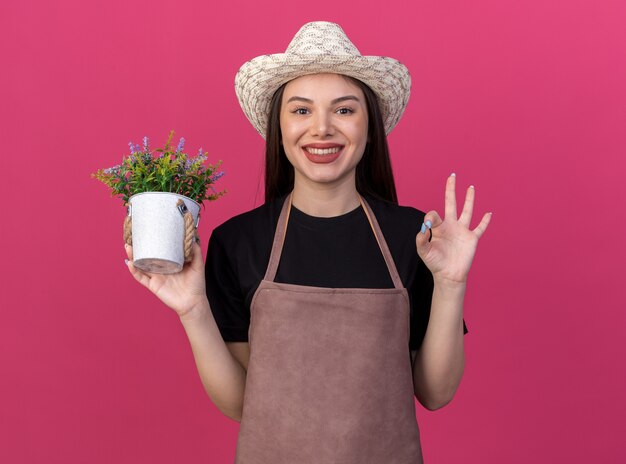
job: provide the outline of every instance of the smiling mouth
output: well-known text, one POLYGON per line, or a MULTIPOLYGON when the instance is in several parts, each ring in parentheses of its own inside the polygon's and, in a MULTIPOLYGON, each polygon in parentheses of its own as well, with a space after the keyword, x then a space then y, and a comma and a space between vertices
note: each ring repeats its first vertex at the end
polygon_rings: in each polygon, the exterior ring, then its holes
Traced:
POLYGON ((316 148, 309 146, 307 147, 302 147, 302 150, 307 159, 311 162, 317 164, 330 164, 334 162, 343 155, 342 154, 345 147, 343 146, 336 146, 325 148, 316 148))
POLYGON ((321 156, 333 154, 337 153, 342 150, 343 147, 336 147, 325 149, 321 149, 309 147, 305 147, 304 150, 311 154, 321 156))

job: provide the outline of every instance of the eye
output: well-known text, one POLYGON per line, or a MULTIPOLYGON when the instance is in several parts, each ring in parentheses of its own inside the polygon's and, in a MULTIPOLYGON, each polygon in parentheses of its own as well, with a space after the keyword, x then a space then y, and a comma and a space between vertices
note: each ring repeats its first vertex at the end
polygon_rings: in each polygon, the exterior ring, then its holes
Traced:
POLYGON ((308 110, 307 108, 303 107, 299 107, 292 111, 292 113, 296 114, 303 115, 307 114, 308 110))
POLYGON ((355 111, 350 108, 346 107, 343 107, 336 110, 340 113, 338 114, 346 115, 354 113, 354 112, 355 111))

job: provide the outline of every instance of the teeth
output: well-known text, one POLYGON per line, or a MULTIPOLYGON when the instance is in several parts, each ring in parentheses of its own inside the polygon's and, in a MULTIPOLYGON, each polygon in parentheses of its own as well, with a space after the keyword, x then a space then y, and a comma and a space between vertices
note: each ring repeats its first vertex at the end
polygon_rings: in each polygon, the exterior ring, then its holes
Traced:
POLYGON ((310 147, 306 147, 305 150, 312 154, 319 155, 324 155, 333 154, 339 152, 341 149, 341 147, 337 147, 326 149, 319 149, 310 147))

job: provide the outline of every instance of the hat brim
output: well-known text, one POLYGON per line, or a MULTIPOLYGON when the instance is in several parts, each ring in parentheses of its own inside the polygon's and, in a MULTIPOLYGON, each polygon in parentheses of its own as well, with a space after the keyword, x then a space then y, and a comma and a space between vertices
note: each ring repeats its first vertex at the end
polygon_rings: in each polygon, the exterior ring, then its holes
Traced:
POLYGON ((304 75, 322 73, 333 73, 346 75, 362 81, 372 89, 378 98, 386 134, 396 126, 406 107, 410 95, 411 79, 407 68, 394 58, 375 56, 334 55, 304 56, 282 53, 278 54, 259 56, 245 63, 239 70, 235 78, 235 88, 238 99, 244 113, 261 136, 265 138, 271 99, 277 89, 284 83, 304 75))

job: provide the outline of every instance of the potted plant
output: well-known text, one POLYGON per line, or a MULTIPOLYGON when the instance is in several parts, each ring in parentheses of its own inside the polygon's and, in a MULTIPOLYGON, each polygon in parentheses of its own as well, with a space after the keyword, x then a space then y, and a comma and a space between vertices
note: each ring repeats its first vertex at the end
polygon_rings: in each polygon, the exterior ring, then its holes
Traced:
POLYGON ((192 157, 183 151, 185 139, 181 138, 177 147, 173 149, 170 144, 175 131, 171 131, 164 147, 151 151, 147 136, 143 140, 143 148, 129 141, 130 155, 123 158, 121 164, 94 172, 92 176, 112 189, 111 195, 121 197, 127 208, 128 214, 125 221, 125 241, 133 245, 134 267, 153 273, 169 274, 181 271, 185 261, 190 261, 192 240, 198 237, 196 231, 200 216, 200 206, 204 200, 214 201, 227 192, 217 192, 213 185, 225 172, 216 170, 221 164, 221 160, 216 164, 205 164, 207 157, 201 148, 196 156, 192 157))

